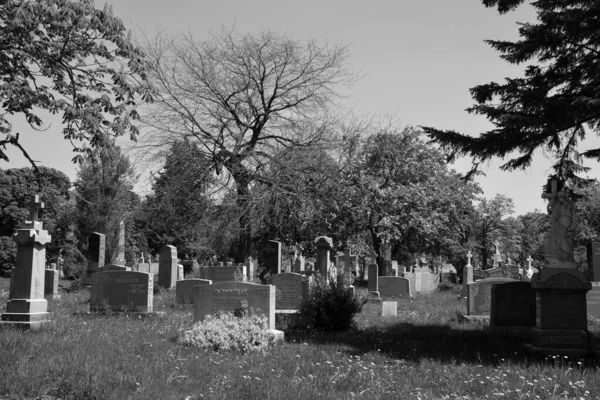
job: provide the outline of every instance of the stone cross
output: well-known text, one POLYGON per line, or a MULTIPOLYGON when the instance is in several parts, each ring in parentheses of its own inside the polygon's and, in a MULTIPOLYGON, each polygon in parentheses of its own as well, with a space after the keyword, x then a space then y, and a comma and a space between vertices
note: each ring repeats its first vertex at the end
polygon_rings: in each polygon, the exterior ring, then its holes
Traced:
POLYGON ((32 223, 34 223, 38 221, 38 214, 39 210, 45 208, 45 207, 44 203, 40 201, 40 197, 39 195, 35 195, 31 202, 28 205, 30 209, 30 219, 32 223))
POLYGON ((550 199, 550 202, 552 202, 552 200, 557 194, 557 181, 556 179, 552 179, 551 182, 551 193, 543 193, 541 198, 550 199))
POLYGON ((528 269, 531 269, 532 267, 531 263, 533 260, 530 254, 526 260, 527 262, 528 260, 528 269))
POLYGON ((139 262, 143 264, 145 261, 144 257, 144 253, 142 252, 140 256, 140 260, 142 260, 139 262))
POLYGON ((495 245, 495 254, 500 254, 499 251, 499 246, 500 244, 497 239, 493 244, 495 245))
POLYGON ((469 250, 467 254, 468 261, 467 264, 468 265, 470 266, 471 265, 471 261, 472 255, 471 251, 469 250))
POLYGON ((319 227, 320 235, 323 236, 327 236, 328 233, 331 226, 332 225, 328 223, 327 219, 325 219, 318 225, 319 227))

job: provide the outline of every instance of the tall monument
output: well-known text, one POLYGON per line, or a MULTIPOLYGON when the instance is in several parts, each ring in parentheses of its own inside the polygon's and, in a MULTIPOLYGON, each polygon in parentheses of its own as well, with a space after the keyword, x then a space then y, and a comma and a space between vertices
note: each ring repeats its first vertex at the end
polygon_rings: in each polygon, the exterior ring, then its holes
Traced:
POLYGON ((30 205, 30 219, 13 235, 13 239, 17 244, 17 251, 16 266, 12 271, 9 295, 5 313, 1 315, 2 323, 12 324, 26 329, 37 330, 50 321, 50 315, 47 302, 44 297, 45 277, 45 246, 50 242, 51 238, 47 231, 42 229, 42 222, 38 220, 38 210, 44 208, 44 203, 40 201, 40 195, 35 195, 30 205))
POLYGON ((557 179, 553 178, 548 181, 548 191, 541 196, 549 200, 549 211, 551 218, 551 227, 545 238, 544 245, 545 266, 538 274, 533 275, 531 286, 536 291, 536 325, 533 329, 533 341, 531 348, 554 354, 558 353, 585 354, 590 352, 590 336, 587 329, 587 313, 586 292, 592 289, 588 278, 576 268, 573 252, 574 250, 573 229, 575 225, 575 215, 574 206, 570 199, 569 192, 557 179))

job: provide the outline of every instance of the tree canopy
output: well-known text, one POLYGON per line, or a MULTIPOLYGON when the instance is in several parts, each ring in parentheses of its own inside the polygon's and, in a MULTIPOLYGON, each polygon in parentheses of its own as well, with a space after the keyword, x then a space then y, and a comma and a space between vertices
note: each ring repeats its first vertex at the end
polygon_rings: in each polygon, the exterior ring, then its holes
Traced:
MULTIPOLYGON (((144 100, 151 100, 149 88, 145 85, 147 63, 141 50, 133 45, 120 19, 114 16, 111 7, 105 6, 103 10, 95 10, 93 0, 41 0, 37 1, 9 0, 0 3, 0 159, 8 160, 5 151, 7 145, 13 145, 19 148, 36 169, 35 163, 19 141, 19 132, 13 131, 11 121, 17 116, 22 115, 30 126, 36 130, 45 129, 40 110, 62 115, 64 138, 72 142, 81 141, 89 143, 89 147, 76 147, 75 150, 83 151, 105 143, 107 134, 117 136, 129 131, 133 139, 139 133, 132 121, 138 117, 135 105, 140 94, 144 100)), ((82 162, 83 158, 79 153, 72 160, 82 162)))
MULTIPOLYGON (((465 155, 472 157, 474 163, 469 175, 477 171, 479 163, 495 157, 509 157, 508 161, 500 167, 504 170, 524 169, 530 165, 537 149, 549 153, 554 159, 553 172, 560 180, 575 183, 585 183, 581 175, 589 169, 583 165, 584 158, 600 160, 600 148, 580 152, 578 148, 582 140, 590 133, 600 134, 600 77, 598 73, 600 46, 600 10, 595 2, 583 0, 563 1, 530 1, 537 13, 537 22, 520 24, 519 30, 520 40, 512 41, 486 40, 509 63, 518 64, 531 63, 524 68, 524 77, 508 78, 502 83, 493 82, 471 88, 471 94, 476 103, 467 112, 485 116, 495 127, 474 137, 451 130, 442 130, 431 127, 423 127, 431 138, 449 151, 449 160, 465 155)), ((521 5, 526 0, 482 0, 486 7, 496 7, 500 13, 505 13, 521 5)))

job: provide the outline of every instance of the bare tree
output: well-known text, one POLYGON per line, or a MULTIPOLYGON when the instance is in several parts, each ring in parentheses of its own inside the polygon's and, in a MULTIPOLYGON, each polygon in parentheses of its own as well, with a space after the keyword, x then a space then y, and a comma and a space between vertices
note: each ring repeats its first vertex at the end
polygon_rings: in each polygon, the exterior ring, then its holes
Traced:
POLYGON ((233 190, 239 214, 240 234, 236 259, 241 262, 249 254, 252 233, 247 211, 251 186, 257 182, 269 184, 264 173, 266 166, 276 160, 275 155, 297 147, 327 146, 334 143, 341 119, 338 104, 341 94, 339 90, 355 81, 357 76, 348 69, 349 48, 345 45, 320 46, 314 40, 304 44, 270 31, 261 31, 256 34, 242 34, 223 28, 211 33, 208 41, 197 41, 191 34, 170 39, 161 34, 145 42, 146 53, 153 67, 149 79, 159 94, 142 121, 152 128, 145 135, 140 145, 149 156, 159 154, 174 141, 185 137, 197 145, 225 186, 233 190))

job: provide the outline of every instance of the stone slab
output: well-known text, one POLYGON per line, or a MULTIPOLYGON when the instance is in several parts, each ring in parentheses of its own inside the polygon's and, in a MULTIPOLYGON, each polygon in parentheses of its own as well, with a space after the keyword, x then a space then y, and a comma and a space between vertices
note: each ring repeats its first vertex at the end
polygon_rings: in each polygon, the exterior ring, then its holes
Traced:
POLYGON ((485 315, 489 316, 491 313, 491 290, 493 285, 513 282, 517 282, 515 280, 508 278, 487 278, 468 284, 467 295, 467 315, 485 315))
POLYGON ((109 271, 93 273, 92 278, 90 306, 90 311, 104 311, 108 308, 113 311, 128 310, 132 310, 137 312, 150 313, 153 311, 153 288, 154 278, 152 274, 134 271, 109 271))
POLYGON ((368 274, 367 288, 370 293, 378 293, 378 281, 379 283, 378 276, 378 268, 377 264, 369 264, 367 268, 368 274))
POLYGON ((261 313, 267 317, 269 329, 275 329, 275 308, 276 294, 274 285, 264 285, 240 282, 223 282, 210 285, 200 286, 196 286, 196 293, 194 301, 194 322, 203 320, 206 315, 214 314, 215 311, 232 311, 240 307, 241 301, 246 301, 250 309, 254 312, 261 313))
POLYGON ((410 280, 407 278, 401 277, 388 276, 384 277, 378 277, 378 290, 381 296, 393 296, 408 297, 412 297, 412 293, 411 289, 410 280))
POLYGON ((271 282, 276 289, 276 310, 299 310, 303 299, 308 295, 309 285, 309 277, 296 273, 283 273, 272 275, 271 282))
POLYGON ((518 282, 511 282, 498 285, 492 285, 491 294, 491 307, 490 326, 495 327, 534 327, 536 324, 536 294, 529 282, 518 282))
POLYGON ((158 285, 162 287, 167 289, 174 288, 177 280, 178 266, 177 250, 176 247, 170 245, 166 245, 161 248, 159 264, 159 276, 158 285))
POLYGON ((383 301, 382 304, 382 317, 397 317, 397 302, 393 301, 383 301))
POLYGON ((196 293, 195 287, 201 285, 208 285, 212 284, 212 281, 203 279, 187 279, 185 280, 178 280, 176 283, 176 304, 182 304, 193 305, 194 303, 195 291, 196 293))
POLYGON ((591 290, 587 292, 586 296, 587 308, 587 312, 588 316, 592 316, 600 320, 600 282, 591 282, 592 286, 591 290))
POLYGON ((230 267, 222 266, 208 266, 206 267, 199 267, 199 277, 202 279, 210 280, 214 283, 218 283, 235 281, 241 279, 244 281, 247 279, 247 266, 234 266, 230 267))

